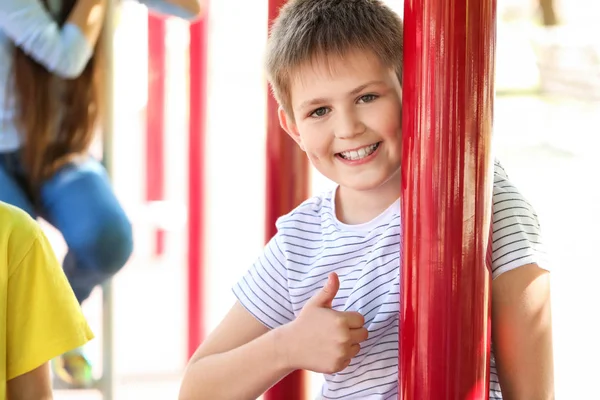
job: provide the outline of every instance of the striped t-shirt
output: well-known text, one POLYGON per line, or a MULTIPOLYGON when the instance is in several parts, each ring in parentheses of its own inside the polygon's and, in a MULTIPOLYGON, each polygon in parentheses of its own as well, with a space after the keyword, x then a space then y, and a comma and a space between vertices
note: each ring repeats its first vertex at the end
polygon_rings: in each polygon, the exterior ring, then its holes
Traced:
MULTIPOLYGON (((397 398, 399 313, 399 277, 401 232, 400 199, 370 222, 358 225, 344 225, 336 217, 333 191, 313 197, 277 221, 278 232, 266 246, 263 253, 233 290, 240 303, 261 322, 271 329, 292 321, 299 313, 306 301, 325 285, 329 272, 335 271, 340 279, 340 289, 332 305, 333 309, 341 311, 358 311, 364 316, 370 337, 361 344, 361 350, 345 370, 325 377, 320 399, 363 399, 376 400, 397 398)), ((493 279, 509 270, 531 263, 547 268, 546 256, 541 241, 538 219, 532 207, 511 183, 501 165, 496 162, 494 172, 492 246, 492 273, 493 279)), ((490 399, 502 399, 493 354, 491 360, 490 399)))

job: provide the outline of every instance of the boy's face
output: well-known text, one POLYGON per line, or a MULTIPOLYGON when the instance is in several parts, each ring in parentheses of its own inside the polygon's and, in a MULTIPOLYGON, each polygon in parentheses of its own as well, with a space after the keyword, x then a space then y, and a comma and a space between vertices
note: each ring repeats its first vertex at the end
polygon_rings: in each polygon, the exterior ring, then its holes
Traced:
POLYGON ((280 119, 282 126, 307 154, 313 165, 326 177, 349 189, 362 191, 376 189, 390 180, 399 171, 401 163, 401 87, 393 69, 384 67, 378 59, 369 53, 356 51, 343 57, 331 57, 313 62, 298 68, 296 81, 291 82, 291 106, 295 117, 294 122, 281 110, 280 119))

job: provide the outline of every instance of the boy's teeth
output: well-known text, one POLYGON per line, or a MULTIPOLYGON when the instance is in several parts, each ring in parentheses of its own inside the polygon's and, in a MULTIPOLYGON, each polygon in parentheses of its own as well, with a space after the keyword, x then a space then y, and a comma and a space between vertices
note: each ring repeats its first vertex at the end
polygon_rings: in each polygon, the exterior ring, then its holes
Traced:
POLYGON ((349 160, 358 160, 363 158, 373 153, 378 146, 378 144, 374 144, 359 149, 357 150, 348 151, 339 153, 342 157, 343 158, 349 160))

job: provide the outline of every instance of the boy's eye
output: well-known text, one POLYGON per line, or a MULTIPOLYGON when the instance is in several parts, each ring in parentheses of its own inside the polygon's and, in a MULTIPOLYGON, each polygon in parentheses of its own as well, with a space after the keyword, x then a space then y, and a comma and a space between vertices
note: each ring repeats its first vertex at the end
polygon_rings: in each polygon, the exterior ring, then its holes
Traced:
POLYGON ((368 103, 373 101, 379 97, 373 94, 367 94, 365 95, 364 95, 359 98, 359 102, 366 103, 368 103))
POLYGON ((322 117, 326 115, 328 111, 328 108, 324 107, 320 107, 312 112, 310 115, 312 117, 322 117))

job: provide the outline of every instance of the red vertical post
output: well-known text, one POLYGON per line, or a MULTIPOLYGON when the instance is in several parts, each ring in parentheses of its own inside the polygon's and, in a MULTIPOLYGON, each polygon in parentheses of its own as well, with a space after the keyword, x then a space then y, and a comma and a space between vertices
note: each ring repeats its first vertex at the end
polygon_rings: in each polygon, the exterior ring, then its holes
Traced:
MULTIPOLYGON (((309 170, 307 157, 280 127, 278 116, 278 104, 269 90, 267 105, 267 138, 266 161, 266 220, 265 231, 266 241, 270 240, 276 233, 275 223, 278 217, 289 212, 307 198, 309 193, 309 170)), ((306 400, 306 387, 305 372, 296 370, 270 389, 264 396, 265 400, 306 400)), ((269 28, 277 16, 280 8, 285 4, 285 0, 269 0, 268 19, 269 28)))
POLYGON ((205 166, 204 161, 205 153, 207 91, 208 23, 209 1, 204 1, 202 18, 190 26, 189 69, 189 143, 188 160, 189 164, 188 175, 188 344, 187 353, 190 358, 203 339, 205 335, 203 290, 204 280, 204 252, 205 238, 204 234, 205 216, 205 166))
MULTIPOLYGON (((165 42, 166 26, 164 19, 148 13, 148 98, 146 112, 146 201, 150 202, 163 200, 164 192, 164 156, 163 152, 164 146, 166 70, 166 46, 165 42)), ((158 256, 163 254, 165 233, 160 227, 155 233, 154 253, 158 256)))
POLYGON ((401 400, 479 400, 488 398, 490 335, 490 295, 491 275, 486 263, 491 215, 492 173, 491 144, 494 89, 495 26, 496 0, 413 0, 405 2, 405 59, 403 85, 403 247, 399 385, 401 400))

